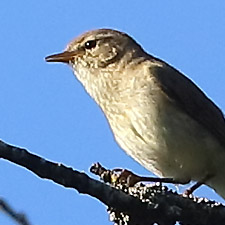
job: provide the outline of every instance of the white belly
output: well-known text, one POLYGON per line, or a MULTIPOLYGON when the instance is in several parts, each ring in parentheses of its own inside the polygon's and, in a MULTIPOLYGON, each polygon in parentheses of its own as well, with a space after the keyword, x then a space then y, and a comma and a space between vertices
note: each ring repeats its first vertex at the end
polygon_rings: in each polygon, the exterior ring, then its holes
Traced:
POLYGON ((147 107, 140 107, 140 105, 125 110, 124 114, 112 116, 110 123, 116 139, 119 144, 127 153, 129 155, 150 171, 160 176, 167 177, 172 177, 180 181, 187 182, 190 180, 194 180, 199 181, 209 174, 216 172, 216 165, 218 168, 218 163, 224 164, 225 160, 225 151, 213 137, 198 124, 188 116, 182 112, 177 111, 172 105, 163 103, 161 106, 155 107, 155 103, 147 107))

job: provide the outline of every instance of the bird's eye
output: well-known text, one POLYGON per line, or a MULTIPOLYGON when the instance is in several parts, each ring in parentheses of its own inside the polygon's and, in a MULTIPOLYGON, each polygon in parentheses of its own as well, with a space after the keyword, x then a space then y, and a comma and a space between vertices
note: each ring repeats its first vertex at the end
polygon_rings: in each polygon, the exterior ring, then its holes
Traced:
POLYGON ((84 45, 86 49, 91 49, 95 47, 96 45, 96 40, 90 40, 84 43, 86 44, 84 45))

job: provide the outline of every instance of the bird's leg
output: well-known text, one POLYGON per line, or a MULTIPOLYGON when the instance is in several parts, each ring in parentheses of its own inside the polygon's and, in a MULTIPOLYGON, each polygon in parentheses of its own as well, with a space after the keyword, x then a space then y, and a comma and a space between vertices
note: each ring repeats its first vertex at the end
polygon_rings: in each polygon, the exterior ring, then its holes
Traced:
POLYGON ((205 182, 212 178, 214 176, 211 174, 206 175, 201 181, 200 181, 196 183, 192 186, 189 188, 185 190, 184 195, 190 196, 188 195, 190 195, 202 185, 206 183, 205 182))
POLYGON ((146 177, 137 175, 130 171, 126 169, 123 169, 117 168, 112 170, 115 172, 120 172, 118 179, 118 182, 123 182, 127 183, 128 186, 134 186, 136 183, 141 182, 156 182, 163 183, 180 184, 186 184, 189 182, 185 182, 177 180, 176 180, 173 178, 168 178, 150 177, 146 177))
POLYGON ((192 186, 184 191, 183 195, 185 195, 189 196, 190 195, 203 184, 205 183, 203 182, 198 182, 196 183, 192 186))

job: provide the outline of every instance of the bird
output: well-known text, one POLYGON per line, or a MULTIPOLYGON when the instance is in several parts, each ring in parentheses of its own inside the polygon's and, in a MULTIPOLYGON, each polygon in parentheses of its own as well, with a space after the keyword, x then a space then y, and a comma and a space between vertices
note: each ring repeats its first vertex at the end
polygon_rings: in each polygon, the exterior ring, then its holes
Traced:
POLYGON ((76 77, 82 84, 87 92, 101 108, 108 122, 116 141, 125 152, 145 168, 161 178, 167 178, 183 184, 195 181, 198 188, 203 183, 216 191, 221 197, 225 199, 225 119, 221 110, 193 81, 169 64, 145 51, 132 37, 125 33, 117 30, 102 28, 85 32, 70 42, 63 52, 45 57, 46 62, 60 62, 68 64, 72 69, 76 77))

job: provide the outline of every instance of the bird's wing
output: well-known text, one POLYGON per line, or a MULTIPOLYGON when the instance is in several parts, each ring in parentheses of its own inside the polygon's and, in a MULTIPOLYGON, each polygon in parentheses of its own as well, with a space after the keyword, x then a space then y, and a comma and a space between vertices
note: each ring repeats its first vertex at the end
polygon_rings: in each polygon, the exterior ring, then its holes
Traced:
POLYGON ((178 71, 172 67, 167 64, 162 62, 162 66, 154 66, 150 67, 150 71, 152 75, 157 79, 158 84, 171 101, 173 101, 180 109, 184 111, 188 114, 205 128, 212 134, 213 134, 222 145, 225 146, 225 120, 224 116, 222 112, 193 82, 178 71))

